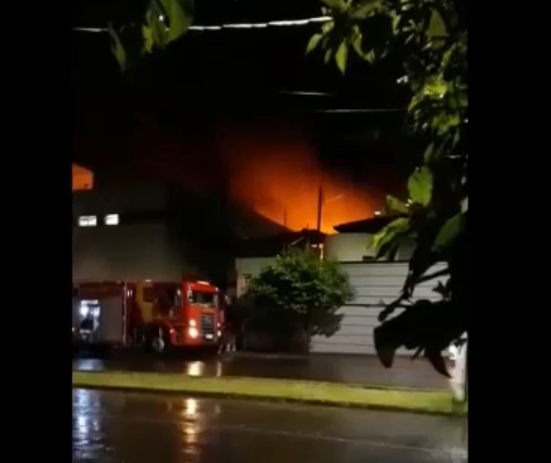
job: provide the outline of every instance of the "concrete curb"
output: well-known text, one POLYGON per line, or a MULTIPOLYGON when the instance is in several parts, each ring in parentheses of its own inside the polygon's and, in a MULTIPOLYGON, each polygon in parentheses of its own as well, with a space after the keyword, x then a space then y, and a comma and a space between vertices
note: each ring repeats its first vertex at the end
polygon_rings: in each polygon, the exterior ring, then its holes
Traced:
POLYGON ((466 416, 467 412, 459 409, 453 405, 451 393, 407 390, 394 390, 387 388, 370 388, 332 383, 261 378, 225 377, 191 377, 179 374, 165 373, 146 373, 111 371, 93 372, 73 371, 73 388, 109 389, 142 392, 170 393, 174 394, 191 393, 196 395, 269 401, 279 401, 318 405, 359 408, 452 416, 466 416))

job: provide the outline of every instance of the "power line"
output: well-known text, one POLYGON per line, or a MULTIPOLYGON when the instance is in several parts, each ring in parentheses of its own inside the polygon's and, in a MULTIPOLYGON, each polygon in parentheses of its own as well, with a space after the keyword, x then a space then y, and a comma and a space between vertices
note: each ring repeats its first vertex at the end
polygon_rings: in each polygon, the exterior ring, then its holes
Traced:
POLYGON ((306 96, 319 97, 317 96, 326 97, 332 97, 336 96, 332 93, 315 91, 297 90, 281 90, 279 93, 281 94, 299 96, 306 96))
POLYGON ((408 108, 336 108, 334 109, 315 109, 311 110, 312 112, 323 113, 377 113, 400 112, 406 112, 408 108))
MULTIPOLYGON (((260 23, 233 23, 214 25, 194 25, 189 28, 190 31, 216 31, 236 29, 259 29, 271 27, 285 27, 302 26, 310 24, 323 23, 333 20, 331 16, 320 16, 303 19, 287 20, 279 20, 260 23)), ((375 113, 406 112, 407 108, 335 108, 331 109, 314 109, 309 111, 316 113, 333 113, 337 114, 342 113, 375 113)), ((335 95, 324 92, 283 90, 278 93, 284 94, 302 96, 319 96, 330 97, 335 95)), ((80 32, 101 33, 109 32, 107 28, 74 27, 73 30, 80 32)))
POLYGON ((108 31, 108 29, 106 28, 96 28, 80 27, 76 27, 72 30, 79 32, 99 33, 103 33, 108 31))
MULTIPOLYGON (((216 31, 236 29, 260 29, 272 27, 284 27, 301 26, 318 23, 324 23, 332 20, 333 18, 329 16, 320 16, 303 19, 285 20, 279 20, 266 22, 252 23, 231 23, 215 25, 193 25, 189 27, 189 31, 195 31, 199 32, 204 31, 216 31)), ((88 27, 74 27, 73 30, 79 32, 102 33, 108 32, 108 28, 88 27)))

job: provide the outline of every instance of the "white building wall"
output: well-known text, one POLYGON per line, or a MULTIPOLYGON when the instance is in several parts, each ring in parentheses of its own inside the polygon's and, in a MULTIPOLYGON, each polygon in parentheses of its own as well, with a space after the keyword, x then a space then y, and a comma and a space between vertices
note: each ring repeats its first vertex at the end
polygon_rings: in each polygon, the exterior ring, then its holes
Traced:
POLYGON ((374 257, 375 253, 373 249, 369 247, 372 241, 373 235, 364 233, 345 233, 343 234, 336 234, 327 236, 325 240, 324 250, 325 258, 336 261, 361 262, 364 256, 369 256, 374 257))
MULTIPOLYGON (((316 336, 312 338, 311 352, 318 353, 375 354, 373 335, 374 328, 379 325, 377 317, 383 308, 399 296, 408 272, 408 262, 344 262, 340 264, 349 276, 350 282, 356 293, 354 300, 342 307, 339 312, 344 315, 339 329, 332 337, 316 336)), ((263 268, 273 263, 275 258, 237 258, 236 265, 238 279, 237 296, 242 295, 246 287, 246 278, 258 275, 263 268)), ((440 299, 440 295, 433 291, 440 280, 444 284, 448 277, 441 277, 418 286, 415 291, 412 300, 426 299, 436 301, 440 299)), ((433 273, 443 268, 444 264, 439 264, 430 269, 428 273, 433 273)), ((404 349, 397 351, 398 355, 409 355, 413 353, 404 349)), ((398 316, 404 309, 397 309, 392 316, 398 316)), ((348 240, 343 242, 352 246, 355 240, 348 240)), ((352 256, 343 252, 337 256, 346 257, 352 256)), ((360 240, 355 241, 357 247, 360 240)))
POLYGON ((249 257, 245 258, 236 258, 236 262, 237 286, 236 294, 238 298, 245 292, 248 280, 252 277, 258 276, 264 268, 270 265, 275 261, 275 257, 249 257))
MULTIPOLYGON (((379 324, 377 317, 386 304, 392 302, 400 293, 408 271, 408 264, 403 262, 395 263, 343 263, 343 268, 348 274, 352 285, 356 291, 355 299, 339 310, 344 316, 339 330, 332 337, 316 336, 312 339, 311 352, 331 353, 375 354, 373 338, 373 329, 379 324)), ((443 277, 422 284, 417 287, 413 296, 413 301, 420 299, 439 300, 441 296, 432 290, 437 284, 438 280, 445 282, 447 277, 443 277)), ((438 265, 430 269, 429 273, 435 272, 444 266, 438 265)), ((392 316, 397 316, 401 312, 399 308, 392 316)), ((412 353, 402 349, 399 354, 412 353)))
MULTIPOLYGON (((329 235, 326 237, 324 250, 325 256, 328 259, 340 262, 362 262, 365 257, 375 257, 375 249, 371 247, 372 240, 374 235, 367 233, 338 233, 340 234, 329 235)), ((408 260, 411 254, 412 245, 405 245, 399 251, 397 255, 397 260, 408 260)))

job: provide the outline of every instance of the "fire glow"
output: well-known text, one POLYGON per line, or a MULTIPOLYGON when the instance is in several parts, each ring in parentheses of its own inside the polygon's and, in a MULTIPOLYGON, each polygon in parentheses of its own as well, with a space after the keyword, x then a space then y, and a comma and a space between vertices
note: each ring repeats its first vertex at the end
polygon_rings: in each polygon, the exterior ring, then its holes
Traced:
POLYGON ((306 228, 316 228, 318 204, 319 186, 323 189, 321 230, 326 233, 335 233, 334 226, 338 224, 366 218, 372 216, 377 204, 369 191, 350 184, 337 176, 323 171, 317 159, 314 146, 304 136, 288 127, 271 127, 268 133, 260 131, 245 134, 234 130, 225 133, 221 145, 227 170, 230 174, 229 189, 233 198, 272 220, 295 230, 306 228))
POLYGON ((88 190, 92 189, 93 185, 93 173, 90 171, 73 163, 72 168, 72 191, 88 190))
POLYGON ((334 225, 372 217, 374 211, 380 208, 380 194, 374 189, 355 185, 335 173, 324 171, 319 163, 314 143, 298 128, 289 124, 271 122, 244 126, 225 123, 209 133, 208 137, 190 131, 175 138, 169 137, 164 133, 149 130, 149 144, 141 144, 141 150, 155 150, 155 156, 141 154, 141 164, 149 171, 154 170, 165 178, 179 183, 183 186, 197 191, 208 192, 215 189, 229 195, 231 199, 278 223, 296 231, 306 228, 316 229, 317 225, 318 195, 319 187, 323 187, 323 201, 321 230, 326 233, 335 233, 334 225))

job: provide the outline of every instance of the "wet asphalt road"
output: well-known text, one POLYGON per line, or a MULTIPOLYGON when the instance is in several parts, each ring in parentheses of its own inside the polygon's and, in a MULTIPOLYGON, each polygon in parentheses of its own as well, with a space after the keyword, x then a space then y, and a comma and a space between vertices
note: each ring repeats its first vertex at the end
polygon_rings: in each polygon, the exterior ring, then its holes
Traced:
POLYGON ((413 362, 408 358, 397 358, 392 369, 385 369, 375 356, 331 355, 293 356, 239 353, 220 358, 203 354, 192 354, 178 355, 172 358, 162 359, 134 354, 129 355, 116 353, 110 358, 78 358, 73 361, 73 370, 97 370, 149 371, 181 373, 193 376, 240 376, 314 380, 318 381, 352 383, 385 386, 430 389, 448 389, 449 385, 447 379, 435 372, 428 362, 421 360, 413 362))
POLYGON ((466 423, 461 419, 408 414, 242 401, 205 399, 200 398, 76 389, 73 392, 73 463, 97 462, 102 463, 283 463, 313 462, 320 463, 405 463, 461 463, 467 461, 466 438, 466 423))

